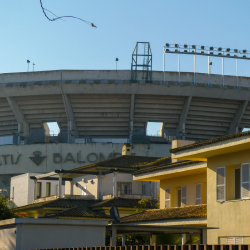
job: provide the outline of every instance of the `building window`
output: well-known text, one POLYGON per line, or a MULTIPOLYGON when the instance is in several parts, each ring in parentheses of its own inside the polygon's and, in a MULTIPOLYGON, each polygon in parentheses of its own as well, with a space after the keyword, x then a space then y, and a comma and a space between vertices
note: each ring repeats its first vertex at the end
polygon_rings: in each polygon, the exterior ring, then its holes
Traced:
POLYGON ((12 189, 12 199, 14 199, 14 186, 12 189))
POLYGON ((51 196, 51 184, 52 183, 48 182, 46 184, 46 197, 47 197, 51 196))
POLYGON ((242 169, 238 168, 234 170, 234 199, 241 199, 241 170, 242 169))
POLYGON ((238 245, 243 244, 243 237, 227 237, 227 244, 230 245, 238 245))
POLYGON ((37 182, 36 198, 38 198, 36 199, 41 198, 41 189, 42 183, 41 182, 37 182))
POLYGON ((181 207, 181 189, 178 189, 177 192, 177 207, 181 207))
POLYGON ((132 182, 117 182, 117 193, 119 197, 119 195, 128 194, 132 194, 132 182))
POLYGON ((166 188, 165 191, 165 208, 170 208, 171 206, 171 189, 170 188, 166 188))
POLYGON ((250 175, 249 167, 249 163, 244 163, 243 165, 242 163, 241 170, 241 198, 244 199, 249 199, 249 173, 250 175))
POLYGON ((196 183, 196 203, 195 204, 197 205, 202 204, 201 193, 201 183, 196 183))
POLYGON ((225 167, 218 167, 216 170, 217 180, 217 184, 216 182, 217 188, 217 201, 225 201, 225 167))
POLYGON ((146 184, 142 184, 142 195, 146 195, 146 184))
POLYGON ((182 186, 181 189, 181 205, 182 207, 187 205, 187 195, 186 186, 182 186))

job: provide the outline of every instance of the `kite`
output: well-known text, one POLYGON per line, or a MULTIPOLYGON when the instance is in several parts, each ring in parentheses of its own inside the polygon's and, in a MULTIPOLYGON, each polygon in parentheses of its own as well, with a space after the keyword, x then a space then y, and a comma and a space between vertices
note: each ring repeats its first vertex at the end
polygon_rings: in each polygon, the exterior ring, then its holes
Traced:
POLYGON ((97 26, 93 25, 95 24, 88 21, 82 19, 74 16, 61 16, 59 17, 54 14, 54 13, 49 10, 44 8, 42 4, 42 0, 40 0, 40 4, 43 12, 46 18, 50 21, 55 21, 60 19, 64 21, 63 18, 72 18, 77 19, 84 22, 92 27, 97 28, 97 26), (51 19, 51 17, 50 19, 46 13, 46 11, 47 11, 54 15, 55 16, 57 17, 51 19))

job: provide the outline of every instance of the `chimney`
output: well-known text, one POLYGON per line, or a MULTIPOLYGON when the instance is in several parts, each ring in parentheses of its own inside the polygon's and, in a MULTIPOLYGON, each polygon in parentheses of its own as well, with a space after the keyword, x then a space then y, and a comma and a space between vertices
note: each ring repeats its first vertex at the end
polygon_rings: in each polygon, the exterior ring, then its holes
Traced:
POLYGON ((132 148, 130 143, 124 143, 122 149, 122 155, 131 155, 131 148, 132 148))
MULTIPOLYGON (((173 140, 172 143, 172 149, 173 149, 184 146, 195 143, 195 141, 181 140, 173 140)), ((171 155, 172 163, 177 162, 182 160, 173 159, 172 157, 172 153, 171 155)))

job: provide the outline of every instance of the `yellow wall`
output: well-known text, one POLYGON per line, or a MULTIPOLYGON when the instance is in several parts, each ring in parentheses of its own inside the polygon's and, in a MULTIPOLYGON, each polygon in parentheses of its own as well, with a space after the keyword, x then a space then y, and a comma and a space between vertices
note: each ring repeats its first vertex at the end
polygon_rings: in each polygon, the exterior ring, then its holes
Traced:
POLYGON ((209 244, 216 244, 221 243, 225 244, 226 240, 225 236, 226 237, 231 236, 236 236, 243 237, 243 244, 250 244, 250 227, 249 222, 250 200, 233 200, 234 196, 234 186, 233 173, 235 168, 239 167, 243 163, 250 162, 250 154, 249 150, 232 153, 209 158, 208 160, 207 179, 207 213, 208 211, 207 220, 207 227, 218 227, 220 229, 208 230, 207 240, 209 244), (226 166, 226 202, 216 202, 216 168, 226 166), (221 240, 219 243, 219 238, 221 240))
POLYGON ((177 194, 176 190, 182 186, 186 185, 187 187, 187 205, 195 205, 195 184, 198 183, 202 183, 202 203, 206 205, 206 173, 199 173, 201 174, 196 174, 178 177, 162 180, 160 182, 160 209, 165 208, 165 189, 167 188, 171 188, 171 207, 175 207, 177 206, 176 201, 177 194))

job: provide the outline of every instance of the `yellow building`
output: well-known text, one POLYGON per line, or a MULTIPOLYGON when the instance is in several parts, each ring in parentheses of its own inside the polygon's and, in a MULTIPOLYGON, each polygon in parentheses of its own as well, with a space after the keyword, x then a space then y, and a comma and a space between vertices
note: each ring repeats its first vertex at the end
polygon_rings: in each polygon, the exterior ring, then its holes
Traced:
MULTIPOLYGON (((196 207, 205 206, 199 204, 207 204, 207 209, 206 218, 195 217, 192 213, 189 218, 181 218, 180 212, 176 218, 169 216, 164 216, 165 225, 202 226, 208 228, 206 235, 204 229, 202 243, 213 244, 250 244, 250 228, 249 224, 250 206, 249 191, 250 171, 249 167, 250 159, 250 131, 221 137, 214 139, 182 146, 176 145, 177 147, 169 151, 172 153, 172 163, 168 165, 164 164, 160 166, 150 166, 134 173, 134 180, 145 181, 155 181, 160 182, 160 208, 166 211, 179 207, 183 207, 183 215, 191 207, 196 207)), ((160 223, 153 220, 149 224, 154 225, 160 223)), ((137 217, 137 224, 141 220, 137 217)), ((130 223, 134 220, 130 216, 130 223)))

